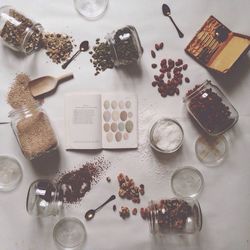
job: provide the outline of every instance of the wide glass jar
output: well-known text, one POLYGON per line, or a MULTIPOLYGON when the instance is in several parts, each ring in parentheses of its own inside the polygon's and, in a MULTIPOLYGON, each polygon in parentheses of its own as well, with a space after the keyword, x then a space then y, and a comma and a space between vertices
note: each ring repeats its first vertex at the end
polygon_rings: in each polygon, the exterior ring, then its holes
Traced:
POLYGON ((9 113, 9 117, 11 118, 11 125, 13 130, 15 134, 21 149, 24 155, 27 159, 31 160, 45 154, 50 152, 56 149, 58 144, 56 136, 49 119, 47 115, 43 109, 40 104, 36 103, 35 104, 17 109, 14 110, 9 113))
POLYGON ((193 89, 188 91, 186 95, 183 100, 186 105, 187 110, 196 121, 204 130, 208 135, 215 136, 222 134, 235 125, 239 117, 238 113, 231 103, 221 90, 216 86, 207 80, 202 84, 197 86, 193 89))
POLYGON ((60 185, 55 185, 52 181, 44 179, 40 179, 35 181, 30 185, 27 196, 26 203, 26 209, 29 214, 32 215, 40 217, 46 217, 52 215, 57 215, 61 212, 63 204, 61 196, 61 190, 60 185))
POLYGON ((173 198, 171 199, 164 199, 158 202, 152 201, 149 203, 148 210, 148 218, 150 226, 151 233, 156 234, 168 234, 172 233, 183 234, 192 234, 200 231, 202 227, 202 214, 200 206, 198 201, 193 199, 181 199, 173 198))
POLYGON ((106 38, 110 46, 113 59, 115 67, 116 66, 127 65, 138 62, 141 57, 143 53, 143 49, 140 41, 139 36, 135 28, 135 27, 129 25, 122 28, 118 29, 110 34, 107 34, 106 38))
POLYGON ((27 17, 23 14, 10 6, 4 6, 0 8, 0 36, 5 44, 14 51, 21 52, 25 54, 30 54, 36 50, 40 49, 41 45, 43 28, 40 24, 27 17))

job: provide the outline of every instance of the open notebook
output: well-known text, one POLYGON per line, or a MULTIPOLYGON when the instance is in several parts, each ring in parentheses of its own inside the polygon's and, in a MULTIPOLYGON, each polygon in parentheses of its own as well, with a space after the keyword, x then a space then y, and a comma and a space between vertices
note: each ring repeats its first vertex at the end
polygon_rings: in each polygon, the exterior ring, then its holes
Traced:
POLYGON ((75 93, 70 93, 65 96, 65 120, 66 142, 66 149, 110 149, 133 148, 137 148, 138 142, 137 99, 137 95, 125 94, 97 94, 75 93))

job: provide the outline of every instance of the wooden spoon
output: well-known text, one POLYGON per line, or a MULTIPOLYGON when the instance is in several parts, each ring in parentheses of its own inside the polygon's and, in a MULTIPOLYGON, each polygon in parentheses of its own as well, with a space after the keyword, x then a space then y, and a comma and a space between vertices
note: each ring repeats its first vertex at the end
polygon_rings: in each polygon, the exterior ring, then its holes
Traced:
POLYGON ((66 74, 62 76, 57 78, 50 76, 46 76, 35 79, 29 82, 29 85, 30 91, 33 97, 36 97, 42 95, 51 91, 55 89, 59 83, 69 80, 73 78, 73 74, 71 72, 70 74, 66 74))

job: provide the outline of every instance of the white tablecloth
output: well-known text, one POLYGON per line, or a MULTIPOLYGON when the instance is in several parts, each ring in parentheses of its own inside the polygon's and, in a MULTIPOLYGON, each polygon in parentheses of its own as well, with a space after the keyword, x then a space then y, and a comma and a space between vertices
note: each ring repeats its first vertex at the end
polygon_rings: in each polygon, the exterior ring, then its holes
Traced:
MULTIPOLYGON (((109 8, 102 19, 95 21, 88 21, 79 16, 70 0, 37 0, 33 1, 15 0, 1 0, 0 5, 12 5, 41 23, 47 31, 64 32, 73 36, 77 44, 88 39, 93 46, 96 38, 103 38, 106 33, 128 24, 134 25, 137 29, 144 49, 140 67, 132 68, 128 71, 118 70, 109 70, 94 78, 94 68, 89 62, 89 55, 81 55, 69 66, 67 71, 72 71, 75 77, 73 81, 67 82, 60 86, 55 94, 46 99, 45 108, 56 129, 60 142, 59 152, 44 160, 37 161, 32 164, 23 157, 9 124, 0 124, 0 154, 14 155, 21 163, 23 171, 23 180, 15 191, 0 194, 0 250, 51 250, 56 248, 52 235, 53 227, 60 217, 51 217, 44 219, 38 219, 28 215, 25 209, 26 194, 30 183, 36 179, 45 177, 52 178, 60 171, 69 170, 78 165, 99 155, 103 155, 113 164, 106 173, 113 180, 109 185, 104 178, 90 191, 78 206, 67 206, 64 211, 65 216, 73 216, 82 220, 86 227, 87 239, 83 249, 94 250, 142 249, 146 250, 175 249, 216 250, 250 250, 250 223, 249 219, 250 203, 250 170, 249 166, 250 134, 249 130, 250 118, 250 70, 250 59, 248 55, 241 59, 233 72, 227 77, 218 76, 210 73, 185 54, 184 48, 207 18, 213 15, 235 32, 250 34, 249 0, 209 0, 169 1, 174 19, 186 36, 180 40, 171 22, 161 14, 161 5, 163 1, 139 0, 110 0, 109 8), (170 185, 170 178, 174 170, 184 166, 193 166, 200 170, 204 177, 205 187, 199 199, 203 214, 203 227, 201 232, 195 235, 167 237, 163 239, 155 239, 150 233, 147 223, 138 216, 133 216, 125 221, 112 211, 112 204, 107 205, 92 222, 85 222, 84 213, 90 208, 96 207, 111 194, 117 193, 118 187, 116 176, 121 172, 133 177, 136 183, 144 183, 146 192, 142 199, 140 206, 146 206, 149 200, 173 196, 170 185), (130 91, 138 94, 139 104, 139 150, 78 152, 65 152, 64 147, 63 106, 64 94, 73 91, 96 91, 103 92, 130 91), (186 90, 206 79, 210 79, 224 91, 241 115, 239 121, 226 135, 229 145, 229 152, 223 164, 214 168, 205 167, 195 157, 194 144, 199 132, 187 115, 182 99, 186 90), (187 73, 191 80, 191 84, 183 84, 180 89, 180 96, 161 98, 156 89, 152 88, 151 83, 154 72, 151 67, 152 61, 150 51, 156 42, 165 42, 165 49, 160 52, 161 57, 182 58, 190 65, 187 73), (183 127, 185 135, 184 145, 178 153, 169 157, 154 153, 148 145, 147 137, 150 126, 157 118, 164 116, 171 117, 178 120, 183 127)), ((43 51, 27 57, 19 57, 0 44, 0 77, 1 113, 0 122, 8 121, 6 115, 10 108, 4 104, 4 94, 18 72, 24 72, 35 78, 44 75, 59 75, 64 73, 60 66, 52 64, 43 51)), ((118 197, 115 202, 118 208, 123 204, 133 209, 135 205, 118 197)))

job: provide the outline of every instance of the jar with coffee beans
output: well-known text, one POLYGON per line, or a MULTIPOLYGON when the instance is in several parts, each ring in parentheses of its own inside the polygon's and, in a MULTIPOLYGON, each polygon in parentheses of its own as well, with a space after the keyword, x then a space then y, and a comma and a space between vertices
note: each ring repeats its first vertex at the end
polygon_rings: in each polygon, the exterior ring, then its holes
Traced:
POLYGON ((10 6, 4 6, 0 8, 0 36, 5 45, 15 51, 23 53, 27 55, 39 49, 40 49, 41 45, 43 28, 42 25, 27 17, 23 14, 10 6))
POLYGON ((106 38, 111 49, 113 60, 115 66, 126 65, 127 65, 138 62, 141 57, 143 53, 143 49, 140 41, 139 36, 135 28, 135 27, 129 25, 122 28, 118 29, 110 34, 107 35, 106 38))
POLYGON ((193 89, 189 90, 183 100, 189 113, 194 119, 203 129, 208 135, 213 136, 217 136, 224 133, 229 129, 234 126, 237 121, 239 116, 237 111, 228 99, 220 89, 207 80, 203 84, 195 86, 193 89))
POLYGON ((171 234, 193 234, 197 232, 201 231, 202 225, 202 214, 200 206, 198 201, 190 198, 186 199, 173 198, 171 199, 163 199, 159 201, 151 201, 146 211, 147 211, 148 215, 146 216, 150 224, 150 229, 152 234, 158 235, 171 234))

